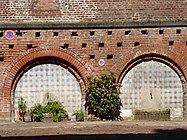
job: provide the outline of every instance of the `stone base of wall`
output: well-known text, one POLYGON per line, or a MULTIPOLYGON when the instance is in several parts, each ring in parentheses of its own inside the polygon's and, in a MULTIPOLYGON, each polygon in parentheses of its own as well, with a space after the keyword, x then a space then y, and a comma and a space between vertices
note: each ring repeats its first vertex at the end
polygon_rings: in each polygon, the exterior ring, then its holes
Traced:
POLYGON ((187 117, 183 116, 183 108, 171 108, 173 109, 165 110, 148 111, 140 110, 134 111, 134 112, 130 109, 125 109, 121 110, 121 117, 126 120, 162 120, 166 121, 171 120, 187 120, 187 117))
POLYGON ((9 117, 1 117, 0 115, 0 123, 3 122, 3 123, 8 122, 13 122, 11 118, 9 117))
POLYGON ((170 110, 159 110, 147 111, 141 110, 137 110, 133 112, 134 118, 136 120, 161 120, 166 121, 170 120, 170 110))

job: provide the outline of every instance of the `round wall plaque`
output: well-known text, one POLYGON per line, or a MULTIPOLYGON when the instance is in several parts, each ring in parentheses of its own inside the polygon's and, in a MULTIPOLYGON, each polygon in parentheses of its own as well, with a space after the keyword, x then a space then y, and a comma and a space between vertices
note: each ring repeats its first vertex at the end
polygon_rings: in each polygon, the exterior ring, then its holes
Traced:
POLYGON ((102 59, 99 60, 99 65, 101 66, 105 65, 105 61, 102 59))

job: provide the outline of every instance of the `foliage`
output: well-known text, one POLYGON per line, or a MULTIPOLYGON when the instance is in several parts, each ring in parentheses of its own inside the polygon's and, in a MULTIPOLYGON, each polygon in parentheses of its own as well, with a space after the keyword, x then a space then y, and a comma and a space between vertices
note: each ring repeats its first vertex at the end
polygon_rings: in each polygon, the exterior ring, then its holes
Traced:
POLYGON ((75 111, 72 115, 74 116, 75 114, 76 117, 76 121, 84 121, 84 112, 81 110, 77 110, 79 111, 75 111))
POLYGON ((49 100, 46 106, 45 107, 45 112, 50 113, 54 114, 53 115, 53 121, 56 122, 60 122, 62 118, 62 114, 65 114, 66 112, 61 102, 49 100))
POLYGON ((86 91, 86 102, 85 106, 88 107, 89 114, 93 114, 94 115, 102 120, 104 119, 108 120, 112 120, 119 119, 120 117, 120 109, 122 105, 119 95, 120 93, 119 85, 115 83, 115 78, 113 74, 111 72, 110 74, 106 74, 96 77, 92 78, 90 81, 90 86, 86 91))
POLYGON ((42 121, 42 120, 44 116, 43 115, 44 109, 42 105, 40 104, 35 104, 37 105, 33 105, 35 106, 31 108, 31 121, 39 122, 42 121))
POLYGON ((21 114, 22 120, 24 123, 25 119, 24 117, 26 113, 26 107, 27 109, 26 105, 26 101, 24 101, 24 100, 21 96, 18 100, 18 109, 20 116, 21 114))
POLYGON ((44 117, 43 113, 51 113, 53 116, 53 121, 56 122, 60 122, 62 118, 62 116, 68 118, 67 112, 66 111, 63 106, 61 102, 49 100, 45 106, 40 105, 42 104, 37 104, 33 107, 31 109, 31 120, 34 121, 38 122, 42 121, 42 120, 44 117))

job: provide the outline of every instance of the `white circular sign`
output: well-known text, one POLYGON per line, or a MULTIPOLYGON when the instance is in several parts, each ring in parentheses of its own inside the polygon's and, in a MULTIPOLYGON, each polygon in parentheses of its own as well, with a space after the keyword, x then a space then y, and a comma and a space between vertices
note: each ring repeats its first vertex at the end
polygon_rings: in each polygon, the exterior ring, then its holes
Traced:
POLYGON ((99 65, 101 66, 105 65, 105 61, 102 59, 99 60, 99 65))

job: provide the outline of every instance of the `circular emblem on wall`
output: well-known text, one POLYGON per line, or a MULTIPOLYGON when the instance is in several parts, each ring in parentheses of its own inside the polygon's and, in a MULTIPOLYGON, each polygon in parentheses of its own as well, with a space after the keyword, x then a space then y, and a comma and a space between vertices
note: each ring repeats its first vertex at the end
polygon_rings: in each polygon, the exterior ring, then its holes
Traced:
POLYGON ((102 59, 99 60, 99 65, 101 66, 105 65, 105 61, 102 59))
POLYGON ((6 39, 11 40, 14 38, 15 34, 16 33, 12 30, 7 30, 6 32, 5 30, 4 36, 6 39))

